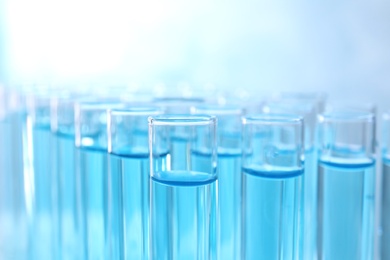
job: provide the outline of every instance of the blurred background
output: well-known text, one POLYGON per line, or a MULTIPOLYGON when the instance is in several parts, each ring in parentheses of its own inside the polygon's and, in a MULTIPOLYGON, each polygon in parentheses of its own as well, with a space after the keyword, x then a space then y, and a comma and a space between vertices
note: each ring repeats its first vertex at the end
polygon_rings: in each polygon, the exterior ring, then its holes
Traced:
POLYGON ((390 94, 390 1, 328 1, 320 3, 311 1, 208 1, 204 0, 190 1, 169 0, 165 1, 70 0, 64 1, 34 0, 0 0, 0 81, 5 85, 12 86, 24 83, 49 84, 89 84, 97 87, 109 84, 127 84, 153 90, 153 85, 162 84, 168 89, 186 85, 201 89, 206 85, 225 91, 238 91, 243 89, 254 93, 260 97, 270 92, 291 90, 324 91, 334 100, 353 100, 357 102, 372 102, 386 108, 390 94))

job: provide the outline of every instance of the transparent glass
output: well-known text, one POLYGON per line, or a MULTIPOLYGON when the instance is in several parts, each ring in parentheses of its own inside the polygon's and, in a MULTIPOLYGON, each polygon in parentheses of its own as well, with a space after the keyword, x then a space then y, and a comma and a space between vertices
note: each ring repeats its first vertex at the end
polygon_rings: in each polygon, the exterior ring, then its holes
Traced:
POLYGON ((382 124, 383 124, 382 131, 382 172, 381 191, 381 195, 380 234, 380 259, 390 259, 390 250, 389 246, 390 240, 390 111, 383 113, 382 124))
POLYGON ((151 187, 150 238, 150 259, 215 259, 216 227, 216 203, 217 173, 216 169, 217 159, 216 130, 216 118, 211 116, 189 115, 165 115, 149 117, 149 138, 151 187))
POLYGON ((317 107, 315 103, 309 102, 304 102, 301 100, 288 98, 283 100, 283 98, 276 101, 268 101, 264 103, 263 110, 264 113, 293 113, 303 118, 304 122, 304 129, 305 163, 304 167, 305 173, 303 176, 303 184, 304 194, 302 204, 303 202, 303 211, 301 223, 302 223, 300 247, 300 251, 303 259, 316 259, 316 240, 317 236, 316 232, 317 228, 317 184, 318 180, 317 169, 317 160, 315 151, 314 142, 317 118, 317 107))
POLYGON ((217 259, 227 259, 231 258, 236 259, 240 259, 241 230, 240 232, 241 220, 241 165, 241 118, 243 114, 243 109, 238 106, 232 106, 228 105, 224 106, 216 105, 199 105, 192 109, 192 114, 205 114, 215 116, 218 121, 217 135, 218 153, 217 167, 218 177, 218 191, 217 232, 217 259))
POLYGON ((107 111, 110 109, 123 108, 124 104, 115 101, 97 100, 98 101, 77 102, 75 108, 75 133, 76 155, 76 175, 79 175, 81 180, 81 188, 82 216, 84 220, 85 233, 85 247, 84 251, 87 259, 103 259, 108 256, 107 247, 108 248, 105 230, 105 221, 109 221, 107 214, 109 181, 108 168, 108 149, 107 120, 107 111))
POLYGON ((241 259, 298 259, 299 229, 299 222, 301 210, 302 182, 302 176, 304 171, 303 152, 304 154, 303 121, 301 117, 290 115, 267 114, 263 115, 245 117, 242 121, 243 126, 242 189, 242 249, 241 259))
POLYGON ((54 149, 52 153, 53 157, 54 170, 57 186, 58 208, 59 248, 59 255, 65 259, 80 259, 85 257, 84 235, 84 231, 81 208, 82 204, 81 199, 81 177, 76 169, 75 128, 75 107, 76 101, 82 97, 75 94, 65 94, 51 99, 51 129, 53 136, 53 143, 54 149))
POLYGON ((149 259, 148 253, 149 231, 149 200, 150 196, 149 175, 148 122, 148 117, 161 114, 161 112, 157 107, 136 106, 118 110, 108 111, 108 129, 109 173, 108 171, 110 181, 108 211, 109 218, 106 222, 107 237, 109 246, 109 255, 108 259, 149 259))
POLYGON ((375 154, 373 143, 375 143, 375 117, 372 113, 353 111, 348 109, 329 112, 319 116, 318 149, 318 172, 319 176, 318 199, 318 258, 323 259, 373 259, 374 233, 375 178, 375 154))
POLYGON ((26 96, 27 111, 26 130, 26 141, 23 148, 25 152, 25 172, 24 176, 25 182, 25 198, 30 227, 29 236, 29 254, 31 258, 38 259, 51 259, 58 258, 59 233, 58 232, 58 214, 57 181, 55 171, 55 166, 53 152, 55 150, 53 137, 50 130, 50 105, 51 101, 54 97, 54 93, 47 91, 37 91, 26 96))

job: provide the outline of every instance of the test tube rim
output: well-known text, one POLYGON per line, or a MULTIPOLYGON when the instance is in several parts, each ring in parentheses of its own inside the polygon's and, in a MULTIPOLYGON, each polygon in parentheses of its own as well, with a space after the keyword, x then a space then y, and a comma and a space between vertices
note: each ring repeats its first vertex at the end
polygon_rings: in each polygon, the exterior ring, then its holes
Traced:
POLYGON ((268 113, 266 114, 249 115, 242 118, 242 123, 245 125, 251 124, 256 125, 282 125, 286 124, 293 125, 303 125, 303 117, 299 115, 293 114, 280 114, 268 113))
POLYGON ((375 120, 375 115, 373 112, 363 111, 354 110, 354 111, 346 109, 346 110, 328 112, 323 114, 318 115, 318 119, 320 123, 325 122, 351 122, 349 123, 356 122, 374 122, 375 120))

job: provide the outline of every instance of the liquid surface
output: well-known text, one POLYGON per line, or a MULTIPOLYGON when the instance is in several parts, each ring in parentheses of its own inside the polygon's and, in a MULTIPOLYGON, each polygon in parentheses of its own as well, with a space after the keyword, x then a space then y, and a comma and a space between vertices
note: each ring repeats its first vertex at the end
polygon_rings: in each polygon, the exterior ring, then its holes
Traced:
POLYGON ((258 167, 256 168, 243 168, 242 177, 243 192, 242 215, 242 237, 243 241, 242 248, 242 255, 241 259, 295 259, 297 256, 298 242, 298 222, 299 210, 301 199, 302 178, 303 170, 298 168, 277 167, 274 172, 271 168, 258 167))
POLYGON ((319 259, 373 259, 373 244, 375 177, 374 160, 364 159, 351 161, 348 159, 344 161, 340 160, 334 160, 330 161, 326 157, 325 160, 320 160, 318 167, 319 178, 318 211, 319 220, 318 241, 318 249, 319 259))

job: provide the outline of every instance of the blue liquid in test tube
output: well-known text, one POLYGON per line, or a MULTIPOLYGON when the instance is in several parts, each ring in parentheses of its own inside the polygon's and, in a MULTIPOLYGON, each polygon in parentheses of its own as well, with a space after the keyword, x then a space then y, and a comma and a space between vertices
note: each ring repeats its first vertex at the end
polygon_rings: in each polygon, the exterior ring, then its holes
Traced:
POLYGON ((11 166, 11 161, 12 155, 11 151, 12 147, 11 140, 11 126, 10 117, 6 101, 7 99, 6 89, 0 88, 0 160, 0 231, 0 259, 6 259, 12 257, 12 249, 14 241, 12 240, 13 236, 13 204, 13 182, 11 166))
POLYGON ((107 216, 109 178, 108 173, 108 147, 107 124, 107 110, 111 108, 119 108, 123 106, 122 104, 109 102, 110 103, 100 102, 81 102, 75 106, 75 122, 76 159, 76 169, 79 173, 81 181, 81 191, 82 199, 81 199, 85 231, 85 251, 88 259, 106 259, 108 254, 106 240, 107 231, 105 231, 107 216))
POLYGON ((75 138, 74 109, 76 98, 65 93, 64 95, 53 99, 51 103, 51 129, 53 133, 53 138, 56 148, 53 153, 55 166, 55 171, 58 190, 58 206, 59 244, 59 254, 62 259, 81 259, 85 258, 85 251, 83 236, 84 229, 82 216, 81 191, 81 178, 75 166, 76 159, 75 138))
POLYGON ((241 139, 241 117, 244 111, 238 106, 199 105, 193 108, 193 114, 204 114, 216 116, 218 121, 217 137, 218 151, 218 182, 217 239, 217 259, 240 259, 241 229, 241 139))
POLYGON ((242 210, 242 252, 241 259, 297 259, 298 255, 299 233, 299 218, 302 188, 303 163, 302 159, 303 151, 303 120, 299 117, 293 116, 269 114, 243 118, 243 153, 242 186, 243 197, 242 210))
POLYGON ((381 215, 381 223, 380 227, 381 233, 381 242, 380 253, 381 259, 390 259, 390 246, 389 248, 390 241, 390 149, 390 116, 389 112, 386 112, 383 117, 382 145, 382 180, 381 184, 382 188, 381 215))
POLYGON ((216 157, 217 153, 215 134, 216 118, 207 116, 171 115, 157 116, 149 118, 149 132, 151 163, 151 199, 150 226, 151 230, 150 245, 150 259, 216 259, 215 249, 216 237, 215 237, 217 189, 216 157))
MULTIPOLYGON (((6 180, 1 180, 0 183, 4 185, 4 188, 0 188, 5 194, 0 196, 0 203, 6 206, 6 220, 0 220, 4 227, 0 227, 0 236, 7 236, 0 240, 0 244, 6 246, 7 254, 2 258, 0 252, 0 259, 22 259, 27 258, 28 250, 28 221, 26 212, 25 195, 24 169, 23 144, 26 140, 26 112, 25 103, 22 95, 15 91, 9 89, 6 94, 7 100, 2 104, 6 105, 6 112, 5 119, 2 123, 5 133, 1 136, 5 139, 1 143, 3 144, 1 149, 5 149, 6 153, 2 157, 6 166, 6 180)), ((1 249, 0 251, 6 252, 1 249)))
POLYGON ((153 107, 141 106, 134 106, 119 110, 113 110, 109 112, 109 159, 112 197, 111 204, 108 209, 110 217, 109 227, 106 229, 111 231, 109 235, 111 256, 112 259, 148 259, 149 249, 148 245, 149 241, 149 202, 150 198, 149 177, 149 171, 150 165, 149 160, 148 137, 148 117, 157 115, 161 113, 159 109, 153 107))
POLYGON ((56 208, 57 204, 56 197, 56 180, 53 167, 53 137, 50 130, 50 101, 52 97, 49 92, 44 92, 27 96, 27 111, 26 132, 27 138, 24 149, 26 151, 27 157, 25 164, 25 179, 27 190, 25 187, 26 197, 26 206, 30 221, 29 245, 30 257, 34 259, 50 259, 57 258, 58 249, 56 213, 56 208))
POLYGON ((339 110, 324 114, 319 116, 319 160, 318 171, 319 175, 318 206, 319 225, 318 236, 318 259, 373 259, 374 237, 375 174, 375 159, 373 145, 375 138, 375 116, 371 113, 346 110, 339 110))

